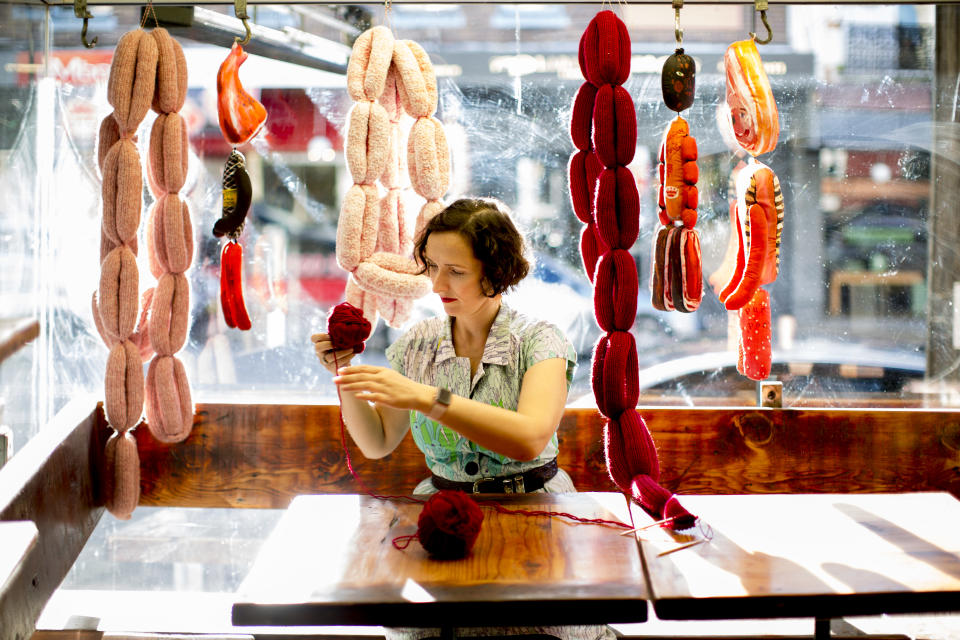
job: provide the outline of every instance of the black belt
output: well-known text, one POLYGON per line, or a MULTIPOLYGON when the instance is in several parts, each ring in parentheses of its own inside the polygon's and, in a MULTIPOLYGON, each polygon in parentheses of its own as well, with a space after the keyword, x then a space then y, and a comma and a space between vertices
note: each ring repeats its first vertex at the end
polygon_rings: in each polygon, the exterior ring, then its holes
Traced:
POLYGON ((434 474, 432 478, 433 486, 439 490, 455 490, 470 493, 526 493, 536 491, 543 488, 546 482, 553 478, 559 469, 555 458, 543 465, 520 473, 495 477, 485 477, 472 481, 460 482, 450 480, 434 474))

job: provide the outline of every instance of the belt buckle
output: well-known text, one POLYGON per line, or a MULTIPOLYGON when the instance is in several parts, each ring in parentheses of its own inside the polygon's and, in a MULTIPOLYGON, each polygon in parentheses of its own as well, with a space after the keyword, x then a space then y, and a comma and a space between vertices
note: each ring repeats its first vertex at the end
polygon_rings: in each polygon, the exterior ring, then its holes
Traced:
MULTIPOLYGON (((516 493, 526 493, 525 488, 524 479, 522 474, 518 474, 512 477, 501 479, 503 493, 507 494, 516 493)), ((477 479, 473 482, 472 493, 476 494, 481 493, 479 485, 485 482, 494 481, 498 479, 494 477, 485 477, 477 479)))
POLYGON ((478 479, 473 482, 472 493, 475 494, 481 493, 479 486, 482 483, 490 481, 494 481, 497 479, 494 477, 483 477, 478 479))

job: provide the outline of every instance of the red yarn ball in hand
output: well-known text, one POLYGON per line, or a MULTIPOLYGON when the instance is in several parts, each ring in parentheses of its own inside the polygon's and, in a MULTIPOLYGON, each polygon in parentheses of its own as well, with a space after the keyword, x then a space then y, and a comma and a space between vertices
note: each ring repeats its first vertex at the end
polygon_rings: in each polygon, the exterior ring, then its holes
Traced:
POLYGON ((470 551, 480 531, 483 518, 483 512, 474 500, 462 492, 444 490, 435 494, 428 499, 419 517, 417 536, 422 546, 431 556, 441 559, 453 559, 465 557, 470 551))
POLYGON ((361 310, 347 302, 342 302, 331 309, 327 321, 327 330, 333 347, 338 350, 351 349, 356 353, 361 353, 365 347, 364 341, 369 337, 372 328, 370 323, 363 315, 361 310))

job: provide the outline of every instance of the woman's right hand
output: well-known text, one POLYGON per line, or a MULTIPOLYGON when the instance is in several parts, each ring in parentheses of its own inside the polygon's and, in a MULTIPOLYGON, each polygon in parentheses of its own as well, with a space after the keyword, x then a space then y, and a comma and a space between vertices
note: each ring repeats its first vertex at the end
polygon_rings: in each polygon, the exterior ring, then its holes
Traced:
POLYGON ((338 368, 349 365, 352 358, 355 355, 353 349, 347 349, 335 350, 330 340, 329 334, 323 333, 319 333, 311 335, 311 340, 313 344, 316 355, 325 368, 332 374, 336 375, 338 368))

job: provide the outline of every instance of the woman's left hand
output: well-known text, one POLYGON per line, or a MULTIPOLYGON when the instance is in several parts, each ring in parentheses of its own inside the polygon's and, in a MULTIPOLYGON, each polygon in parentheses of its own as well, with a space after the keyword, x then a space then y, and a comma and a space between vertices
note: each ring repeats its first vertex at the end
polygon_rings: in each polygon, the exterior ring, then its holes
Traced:
POLYGON ((435 391, 433 387, 418 383, 389 368, 369 365, 356 365, 341 368, 333 380, 341 391, 353 392, 357 398, 400 409, 415 410, 419 411, 430 405, 435 391))

